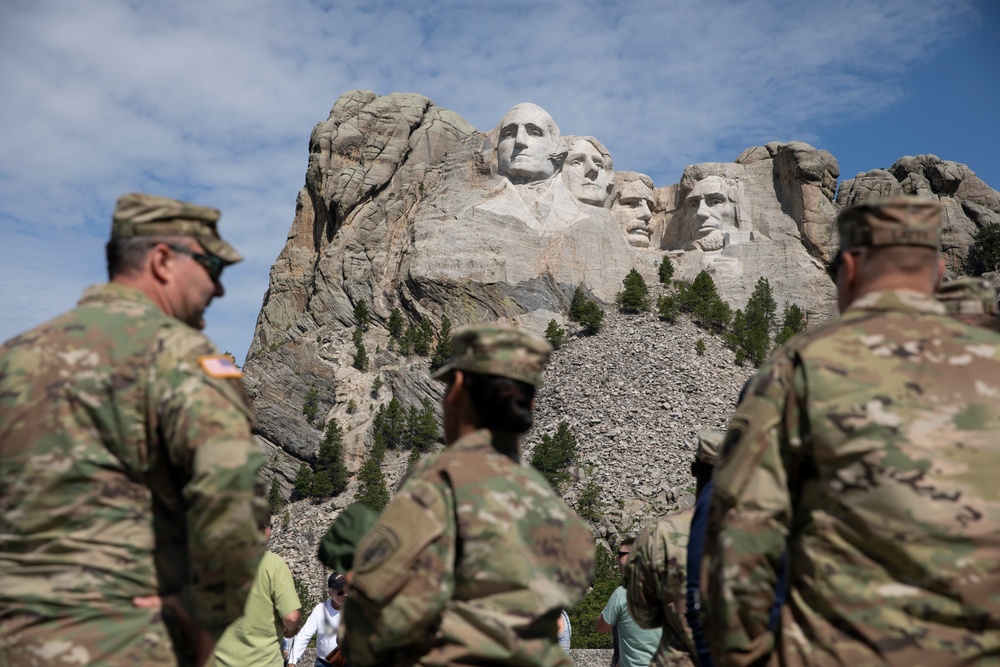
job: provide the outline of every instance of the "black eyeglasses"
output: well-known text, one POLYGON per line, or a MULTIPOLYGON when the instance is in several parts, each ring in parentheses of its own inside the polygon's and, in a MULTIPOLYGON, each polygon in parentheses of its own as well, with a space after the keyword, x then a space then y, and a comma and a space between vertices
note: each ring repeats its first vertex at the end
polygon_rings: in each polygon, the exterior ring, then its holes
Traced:
POLYGON ((627 551, 619 551, 617 554, 618 558, 626 557, 631 553, 627 551))
POLYGON ((225 264, 221 259, 215 256, 196 252, 184 246, 169 244, 165 244, 172 250, 178 253, 186 255, 205 268, 213 282, 219 283, 225 264))

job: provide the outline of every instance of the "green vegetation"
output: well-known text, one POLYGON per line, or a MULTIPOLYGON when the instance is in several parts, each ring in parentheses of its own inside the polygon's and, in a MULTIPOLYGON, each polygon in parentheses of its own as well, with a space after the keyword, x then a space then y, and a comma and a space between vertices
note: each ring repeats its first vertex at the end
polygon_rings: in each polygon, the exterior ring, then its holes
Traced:
POLYGON ((296 477, 293 483, 294 493, 297 498, 306 498, 311 497, 313 481, 313 472, 310 466, 305 463, 301 463, 297 472, 296 477))
POLYGON ((279 483, 277 477, 273 477, 270 486, 267 496, 267 500, 270 512, 272 515, 276 514, 285 506, 286 502, 281 492, 279 483))
POLYGON ((302 412, 310 425, 313 425, 318 414, 319 406, 319 391, 315 385, 310 385, 306 393, 303 405, 302 412))
POLYGON ((703 340, 699 338, 696 342, 695 347, 696 353, 700 356, 704 356, 706 350, 706 346, 703 340))
POLYGON ((732 318, 731 308, 720 297, 714 282, 709 273, 703 270, 696 277, 694 282, 689 285, 681 281, 674 282, 678 289, 677 297, 679 306, 682 311, 690 314, 697 325, 713 333, 719 334, 726 330, 732 318))
POLYGON ((623 291, 616 294, 616 303, 623 312, 630 313, 638 313, 648 310, 650 306, 649 289, 643 277, 633 267, 623 280, 623 291))
POLYGON ((566 338, 566 332, 554 319, 549 322, 544 335, 546 339, 550 342, 554 349, 560 349, 565 342, 566 338))
POLYGON ((576 510, 579 516, 588 521, 596 522, 600 520, 604 512, 604 505, 601 488, 593 477, 591 471, 588 471, 586 484, 578 497, 576 510))
POLYGON ((364 299, 358 301, 354 308, 354 317, 357 328, 363 332, 367 332, 369 328, 371 320, 371 314, 368 305, 364 299))
POLYGON ((774 300, 772 290, 767 279, 761 276, 756 284, 753 292, 744 310, 737 310, 733 318, 731 330, 724 337, 728 346, 736 353, 736 360, 739 365, 747 361, 758 367, 767 359, 771 350, 771 331, 775 328, 777 304, 774 300))
POLYGON ((356 351, 352 363, 353 367, 361 371, 367 371, 370 363, 366 348, 363 343, 357 345, 356 351))
POLYGON ((405 321, 399 308, 394 308, 391 312, 387 324, 388 332, 392 339, 399 340, 403 333, 405 325, 405 321))
POLYGON ((668 285, 672 279, 674 274, 674 267, 669 257, 664 256, 658 267, 658 271, 659 281, 664 285, 668 285))
POLYGON ((370 394, 372 398, 377 398, 381 389, 384 385, 380 375, 377 375, 373 381, 373 382, 370 394))
POLYGON ((568 479, 567 467, 575 460, 577 452, 577 442, 566 422, 560 422, 554 436, 542 435, 541 441, 538 446, 534 449, 530 463, 555 487, 568 479))
POLYGON ((430 363, 430 371, 436 370, 444 365, 450 360, 452 352, 452 345, 451 322, 446 315, 442 320, 437 342, 430 363))
POLYGON ((804 311, 797 305, 786 302, 784 306, 782 318, 782 324, 775 338, 775 347, 779 347, 796 334, 804 330, 806 325, 804 311))
POLYGON ((678 299, 676 295, 660 295, 657 301, 657 310, 660 318, 669 322, 674 322, 679 314, 680 310, 678 299))
POLYGON ((310 610, 319 603, 319 598, 311 594, 307 585, 298 578, 293 576, 293 582, 296 593, 300 601, 302 611, 303 610, 310 610))
POLYGON ((317 455, 317 469, 312 492, 313 497, 328 497, 340 494, 346 489, 349 477, 345 462, 343 431, 336 419, 331 418, 326 426, 323 439, 320 445, 317 455), (320 475, 324 475, 329 486, 329 490, 324 493, 325 487, 317 488, 320 483, 320 475))
POLYGON ((363 461, 358 476, 359 487, 353 498, 376 512, 382 511, 390 498, 381 467, 385 454, 385 446, 377 436, 373 446, 363 461))
POLYGON ((611 596, 621 582, 621 578, 611 553, 599 543, 597 543, 594 581, 591 589, 579 604, 569 611, 572 628, 571 649, 610 649, 612 645, 612 634, 598 634, 596 630, 596 620, 611 596))
POLYGON ((966 259, 966 271, 972 276, 979 276, 985 273, 1000 270, 1000 224, 988 224, 978 229, 975 234, 966 259))

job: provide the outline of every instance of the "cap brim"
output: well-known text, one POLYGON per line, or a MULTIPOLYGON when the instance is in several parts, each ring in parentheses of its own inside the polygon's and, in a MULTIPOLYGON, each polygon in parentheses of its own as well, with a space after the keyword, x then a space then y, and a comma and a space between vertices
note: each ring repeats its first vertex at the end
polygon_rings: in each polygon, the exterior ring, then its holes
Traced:
POLYGON ((447 381, 448 377, 455 369, 453 362, 449 362, 431 373, 431 378, 438 381, 445 382, 447 381))

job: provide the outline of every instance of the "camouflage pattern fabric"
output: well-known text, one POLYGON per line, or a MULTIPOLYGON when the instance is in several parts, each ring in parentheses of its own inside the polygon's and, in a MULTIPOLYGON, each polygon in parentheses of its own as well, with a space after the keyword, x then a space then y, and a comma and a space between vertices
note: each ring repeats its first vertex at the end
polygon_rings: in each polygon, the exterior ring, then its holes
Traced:
POLYGON ((1000 335, 955 321, 932 297, 902 290, 862 295, 835 322, 792 338, 753 378, 730 424, 720 465, 716 470, 707 549, 707 629, 717 665, 759 664, 769 657, 783 665, 952 665, 997 663, 1000 652, 1000 497, 994 473, 1000 466, 1000 335), (789 595, 782 609, 778 638, 768 631, 779 563, 788 545, 789 595))
POLYGON ((257 473, 264 460, 251 439, 251 414, 238 378, 211 377, 203 362, 217 375, 239 375, 234 364, 221 356, 201 333, 166 315, 138 290, 112 284, 89 287, 77 308, 4 344, 0 355, 0 665, 174 665, 187 659, 176 624, 162 612, 134 608, 132 597, 175 594, 194 619, 217 637, 240 613, 265 545, 260 527, 266 507, 257 473))
POLYGON ((543 370, 553 348, 545 339, 525 330, 495 325, 472 325, 459 328, 453 335, 452 357, 447 363, 432 374, 433 379, 446 380, 452 371, 459 370, 503 377, 527 383, 535 387, 541 386, 543 370))
POLYGON ((637 538, 625 568, 624 576, 629 612, 637 624, 644 628, 662 628, 661 641, 650 665, 655 667, 691 666, 695 664, 695 650, 690 631, 685 621, 686 559, 689 534, 694 507, 663 517, 643 529, 637 538))
POLYGON ((517 439, 480 429, 461 438, 412 472, 373 528, 359 544, 341 631, 344 651, 351 665, 478 665, 567 666, 573 664, 557 642, 557 621, 561 609, 573 607, 585 594, 594 573, 594 542, 587 527, 529 464, 515 462, 517 439))

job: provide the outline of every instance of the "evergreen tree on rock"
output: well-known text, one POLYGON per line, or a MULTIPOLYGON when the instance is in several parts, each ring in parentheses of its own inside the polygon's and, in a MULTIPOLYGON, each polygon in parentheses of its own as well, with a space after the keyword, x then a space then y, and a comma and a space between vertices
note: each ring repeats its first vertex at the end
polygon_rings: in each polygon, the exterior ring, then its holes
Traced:
POLYGON ((622 311, 630 313, 638 313, 648 310, 650 305, 648 286, 639 272, 634 268, 629 271, 623 281, 623 291, 618 293, 616 297, 616 303, 622 311))

